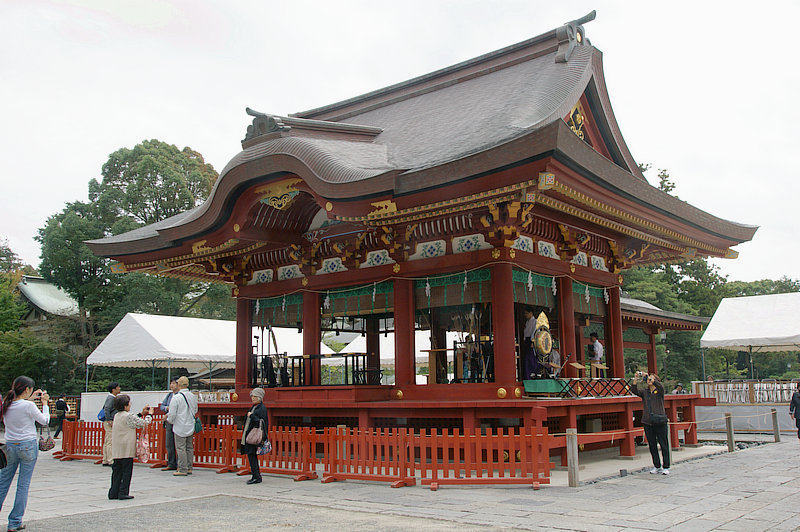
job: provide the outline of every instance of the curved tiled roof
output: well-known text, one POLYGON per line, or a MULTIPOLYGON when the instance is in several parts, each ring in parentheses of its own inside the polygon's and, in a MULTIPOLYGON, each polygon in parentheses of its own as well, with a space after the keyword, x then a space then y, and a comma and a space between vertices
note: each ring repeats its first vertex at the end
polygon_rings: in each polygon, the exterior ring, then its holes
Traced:
POLYGON ((144 240, 152 239, 151 249, 167 246, 171 240, 200 234, 219 223, 229 194, 246 182, 278 172, 290 172, 298 174, 318 196, 330 199, 347 199, 411 193, 475 175, 546 153, 564 156, 605 187, 709 232, 737 241, 750 240, 756 228, 722 220, 662 192, 646 183, 626 146, 613 115, 604 82, 601 52, 585 41, 574 47, 567 61, 560 61, 562 41, 555 30, 534 38, 412 80, 328 106, 283 118, 247 111, 256 118, 242 150, 224 168, 208 200, 201 207, 133 232, 88 243, 94 251, 102 255, 123 254, 124 242, 139 242, 139 251, 144 250, 144 240), (614 162, 604 157, 569 131, 562 119, 589 89, 601 111, 595 117, 607 133, 614 162))
POLYGON ((48 282, 43 278, 35 276, 23 276, 22 280, 18 283, 17 287, 21 294, 33 305, 45 313, 61 316, 70 316, 78 314, 79 310, 79 305, 66 291, 48 282))

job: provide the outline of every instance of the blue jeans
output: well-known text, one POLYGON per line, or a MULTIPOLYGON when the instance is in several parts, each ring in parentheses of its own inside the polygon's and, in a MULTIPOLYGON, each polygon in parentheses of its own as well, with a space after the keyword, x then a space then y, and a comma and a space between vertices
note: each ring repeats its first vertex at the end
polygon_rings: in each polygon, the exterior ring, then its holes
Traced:
POLYGON ((19 466, 19 476, 17 482, 17 488, 14 506, 8 517, 8 529, 16 529, 21 525, 28 498, 28 492, 38 454, 38 440, 31 440, 14 442, 7 441, 5 449, 7 460, 7 466, 0 471, 0 510, 19 466))

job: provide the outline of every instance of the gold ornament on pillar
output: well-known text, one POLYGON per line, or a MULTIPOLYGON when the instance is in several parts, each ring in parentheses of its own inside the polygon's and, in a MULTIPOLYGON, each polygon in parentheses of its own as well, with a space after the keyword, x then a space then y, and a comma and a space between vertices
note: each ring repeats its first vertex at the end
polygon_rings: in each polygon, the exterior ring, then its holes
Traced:
POLYGON ((404 394, 402 390, 397 390, 395 393, 396 400, 397 399, 402 399, 404 394))
POLYGON ((502 399, 506 397, 507 396, 507 392, 505 388, 499 388, 497 391, 497 396, 502 399))
POLYGON ((514 391, 514 393, 515 397, 520 398, 522 395, 522 390, 518 387, 516 387, 514 391))
POLYGON ((234 402, 238 401, 239 395, 238 397, 238 393, 234 392, 231 395, 231 401, 234 402))

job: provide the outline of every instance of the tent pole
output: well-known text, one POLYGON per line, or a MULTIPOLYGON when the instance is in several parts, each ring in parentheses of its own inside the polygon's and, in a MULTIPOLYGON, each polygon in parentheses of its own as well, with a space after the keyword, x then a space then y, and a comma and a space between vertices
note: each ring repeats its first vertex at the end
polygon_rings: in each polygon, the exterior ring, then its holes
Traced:
POLYGON ((151 389, 155 389, 154 383, 155 375, 155 366, 156 362, 154 361, 152 361, 151 381, 151 389))
POLYGON ((209 379, 209 391, 212 391, 212 376, 211 371, 212 373, 213 362, 209 362, 209 375, 208 373, 209 379))
POLYGON ((167 385, 167 389, 171 389, 169 387, 169 385, 171 382, 171 359, 168 359, 168 364, 167 385))
POLYGON ((88 357, 87 359, 86 366, 85 385, 85 392, 88 392, 89 371, 88 357))
POLYGON ((703 382, 705 383, 707 379, 706 378, 706 371, 704 353, 705 355, 705 349, 701 347, 701 356, 702 370, 702 374, 703 382))

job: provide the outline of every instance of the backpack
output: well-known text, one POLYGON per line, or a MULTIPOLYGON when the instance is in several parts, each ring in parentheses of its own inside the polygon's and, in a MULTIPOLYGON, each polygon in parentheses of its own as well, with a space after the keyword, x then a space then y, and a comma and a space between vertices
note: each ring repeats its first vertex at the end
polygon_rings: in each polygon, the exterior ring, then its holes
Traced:
POLYGON ((103 409, 102 407, 99 413, 98 412, 97 418, 99 421, 104 422, 106 421, 106 415, 104 407, 103 409))

